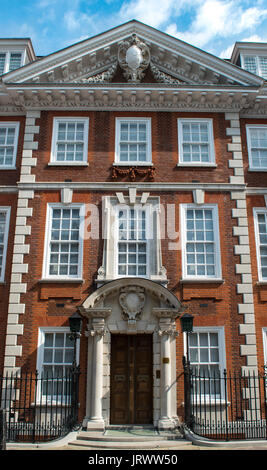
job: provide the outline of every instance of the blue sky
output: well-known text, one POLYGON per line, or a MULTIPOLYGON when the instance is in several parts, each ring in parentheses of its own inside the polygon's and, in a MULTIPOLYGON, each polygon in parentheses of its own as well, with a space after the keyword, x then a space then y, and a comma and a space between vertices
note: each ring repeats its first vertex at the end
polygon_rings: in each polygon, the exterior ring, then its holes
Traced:
POLYGON ((0 37, 31 37, 36 55, 46 55, 128 21, 136 19, 215 55, 225 58, 230 57, 233 46, 236 41, 252 41, 267 42, 267 0, 201 0, 101 0, 0 0, 1 9, 0 18, 0 37))

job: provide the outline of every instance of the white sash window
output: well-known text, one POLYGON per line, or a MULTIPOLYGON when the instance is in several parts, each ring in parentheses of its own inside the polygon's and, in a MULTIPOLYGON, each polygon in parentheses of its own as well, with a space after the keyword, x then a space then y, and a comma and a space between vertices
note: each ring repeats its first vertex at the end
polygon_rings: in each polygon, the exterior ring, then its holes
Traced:
POLYGON ((178 130, 179 152, 179 165, 214 165, 215 161, 214 142, 212 120, 196 119, 178 119, 178 130))
POLYGON ((80 234, 80 227, 83 216, 83 206, 77 204, 67 205, 57 205, 52 204, 48 206, 48 213, 46 235, 46 246, 44 262, 44 278, 82 278, 82 238, 80 234))
POLYGON ((19 127, 19 122, 1 122, 0 125, 0 169, 14 169, 16 160, 18 139, 19 127))
POLYGON ((201 206, 189 205, 181 205, 181 219, 182 241, 183 271, 183 278, 201 279, 218 278, 218 280, 221 276, 220 247, 219 238, 218 215, 217 206, 213 205, 205 205, 201 206))
POLYGON ((66 165, 71 164, 79 164, 86 163, 88 158, 88 138, 89 120, 85 118, 54 118, 53 134, 52 141, 51 162, 53 163, 66 165))
POLYGON ((151 154, 151 124, 150 119, 122 118, 116 118, 116 140, 115 163, 119 164, 130 165, 134 164, 139 165, 151 164, 152 157, 151 154))

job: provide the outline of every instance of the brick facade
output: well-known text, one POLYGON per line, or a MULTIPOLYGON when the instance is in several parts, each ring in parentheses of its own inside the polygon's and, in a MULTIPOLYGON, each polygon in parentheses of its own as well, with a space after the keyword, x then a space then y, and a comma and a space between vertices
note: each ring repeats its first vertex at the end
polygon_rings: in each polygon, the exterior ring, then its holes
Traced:
MULTIPOLYGON (((96 290, 98 286, 98 271, 102 264, 105 245, 103 238, 95 239, 84 237, 82 280, 43 279, 43 269, 48 205, 52 203, 62 204, 62 189, 72 190, 72 202, 96 206, 100 215, 99 229, 102 233, 103 198, 114 198, 118 192, 128 198, 129 188, 136 188, 138 196, 148 191, 150 198, 157 197, 164 208, 174 208, 173 230, 181 237, 180 205, 196 203, 196 190, 200 191, 205 204, 197 202, 196 207, 201 208, 209 204, 218 206, 221 279, 182 279, 182 249, 170 250, 170 240, 166 237, 161 240, 162 264, 166 270, 167 288, 194 317, 194 327, 222 327, 224 331, 224 350, 227 369, 234 371, 261 368, 267 359, 264 355, 263 330, 267 325, 265 310, 267 299, 267 284, 259 283, 255 240, 253 207, 265 208, 266 182, 264 172, 249 172, 246 124, 267 124, 266 114, 259 117, 245 116, 241 106, 236 110, 230 107, 213 110, 197 108, 167 110, 165 105, 154 111, 141 108, 115 110, 107 106, 97 110, 77 105, 70 109, 64 105, 37 106, 23 107, 20 114, 10 111, 0 116, 0 122, 17 121, 20 126, 15 170, 0 170, 0 206, 10 206, 11 210, 4 283, 0 285, 1 296, 0 323, 0 371, 25 370, 35 371, 37 362, 39 329, 45 327, 69 327, 69 318, 96 290), (151 118, 151 137, 154 178, 149 178, 149 173, 139 173, 133 181, 129 174, 113 175, 115 148, 115 119, 119 118, 151 118), (68 118, 89 117, 89 128, 86 166, 50 165, 53 125, 54 117, 68 118), (178 166, 178 118, 212 119, 215 154, 215 166, 178 166)), ((80 346, 80 364, 82 375, 80 392, 81 416, 86 414, 88 346, 87 321, 84 317, 80 346)), ((178 317, 176 328, 180 332, 176 340, 176 362, 177 376, 181 373, 184 342, 178 317)), ((123 90, 127 83, 119 71, 113 78, 112 83, 123 90)), ((156 82, 149 71, 142 84, 153 83, 152 91, 146 91, 150 101, 156 82)), ((177 384, 177 411, 181 413, 183 400, 182 388, 177 384)), ((131 84, 134 94, 140 85, 136 88, 131 84)))

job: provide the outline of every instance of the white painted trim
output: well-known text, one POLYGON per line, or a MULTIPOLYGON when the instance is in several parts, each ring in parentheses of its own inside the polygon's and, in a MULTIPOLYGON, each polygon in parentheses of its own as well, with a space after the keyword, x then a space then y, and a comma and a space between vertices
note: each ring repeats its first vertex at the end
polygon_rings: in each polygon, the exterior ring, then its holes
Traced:
POLYGON ((267 327, 263 327, 262 329, 263 339, 263 343, 264 359, 264 364, 266 364, 267 366, 267 327))
POLYGON ((9 227, 10 219, 11 207, 0 207, 0 212, 5 212, 6 214, 6 219, 4 236, 4 240, 3 245, 4 245, 3 254, 2 275, 0 277, 0 282, 4 282, 5 276, 6 261, 7 253, 8 241, 9 227))
MULTIPOLYGON (((218 339, 219 361, 219 366, 221 377, 223 376, 223 372, 226 368, 226 356, 225 333, 225 326, 200 326, 198 327, 193 327, 193 333, 218 333, 218 339)), ((187 348, 186 333, 183 333, 184 356, 187 357, 187 348)), ((222 400, 224 400, 228 397, 225 397, 225 391, 223 387, 221 390, 222 396, 222 400)), ((208 395, 208 399, 211 403, 217 399, 209 396, 208 395)), ((196 396, 197 404, 203 401, 196 396)), ((199 360, 198 364, 201 365, 201 363, 199 360)), ((220 387, 222 384, 220 382, 220 387)))
MULTIPOLYGON (((70 327, 38 327, 37 353, 36 364, 36 369, 39 373, 39 377, 41 377, 42 367, 43 364, 44 346, 45 333, 70 333, 70 327)), ((79 364, 80 350, 80 339, 78 336, 76 346, 76 361, 77 365, 79 364)), ((37 404, 41 402, 41 398, 40 393, 41 391, 39 385, 37 391, 37 404)), ((52 401, 52 403, 49 400, 49 405, 50 405, 57 402, 52 401)), ((52 366, 55 363, 51 363, 52 366)), ((66 365, 63 362, 62 365, 66 365)), ((64 406, 64 400, 63 403, 64 406)))
POLYGON ((262 74, 261 75, 262 72, 259 59, 260 57, 265 58, 267 57, 266 49, 260 50, 257 49, 257 53, 255 49, 252 53, 246 52, 244 52, 240 54, 241 64, 241 68, 254 75, 264 78, 262 74), (250 71, 245 68, 245 58, 251 58, 255 59, 256 68, 256 72, 255 73, 250 71))
POLYGON ((193 204, 180 204, 180 229, 182 249, 182 280, 190 280, 194 281, 203 280, 211 280, 216 279, 221 280, 222 278, 221 262, 220 241, 219 218, 218 212, 218 208, 217 204, 205 204, 201 205, 193 204), (185 213, 187 209, 192 209, 196 210, 201 209, 211 209, 213 214, 214 234, 215 256, 215 272, 214 276, 188 276, 186 273, 186 268, 187 264, 186 259, 186 220, 185 213))
MULTIPOLYGON (((250 129, 261 129, 265 128, 267 133, 267 125, 259 124, 247 124, 246 127, 247 148, 248 152, 249 164, 249 171, 257 171, 261 172, 263 171, 267 171, 267 166, 265 169, 264 167, 258 168, 253 166, 251 151, 251 142, 250 129)), ((266 149, 267 151, 267 146, 266 149)))
POLYGON ((4 69, 2 74, 0 75, 3 75, 9 72, 11 54, 21 54, 21 56, 20 67, 11 71, 12 72, 16 70, 25 64, 26 53, 26 49, 10 49, 10 45, 8 45, 4 46, 0 45, 0 54, 2 54, 2 53, 6 55, 5 60, 4 69))
POLYGON ((257 260, 258 278, 259 282, 263 282, 267 280, 262 277, 261 269, 260 252, 259 233, 257 217, 258 214, 263 213, 267 215, 267 211, 266 207, 254 207, 253 210, 254 227, 255 233, 255 240, 256 250, 257 260))
MULTIPOLYGON (((219 351, 220 367, 222 371, 227 368, 226 367, 226 357, 225 336, 225 327, 223 326, 193 326, 193 333, 203 333, 207 332, 212 333, 218 333, 219 351)), ((185 357, 187 354, 187 348, 186 333, 183 333, 183 337, 184 353, 185 357)))
POLYGON ((3 170, 16 169, 16 160, 17 154, 18 140, 20 123, 15 121, 0 121, 0 128, 10 127, 14 127, 15 129, 14 143, 13 160, 12 165, 0 165, 0 171, 3 170))
MULTIPOLYGON (((51 147, 50 165, 61 165, 68 166, 69 163, 73 167, 76 163, 76 161, 72 160, 69 162, 65 160, 63 161, 56 161, 56 148, 58 132, 58 126, 60 122, 72 122, 76 123, 77 122, 84 123, 84 140, 83 161, 77 161, 77 166, 87 164, 88 158, 88 145, 89 123, 89 118, 72 116, 72 117, 57 116, 53 118, 53 127, 51 147)), ((70 144, 73 144, 73 141, 70 141, 70 144)))
MULTIPOLYGON (((151 127, 151 118, 141 117, 128 117, 116 117, 115 132, 115 164, 119 164, 129 166, 148 165, 152 163, 152 150, 151 127), (120 127, 121 123, 129 123, 127 122, 138 123, 144 122, 146 125, 147 138, 146 139, 146 162, 139 162, 138 160, 134 161, 124 161, 126 162, 120 160, 119 148, 120 140, 120 127)), ((134 145, 137 142, 133 142, 134 145)))
POLYGON ((85 210, 85 203, 74 204, 52 203, 48 203, 47 206, 46 224, 45 233, 44 247, 43 256, 43 269, 42 280, 52 280, 50 281, 59 280, 68 280, 73 279, 74 281, 78 279, 82 279, 83 269, 83 237, 80 229, 79 238, 79 251, 78 258, 79 256, 78 268, 78 272, 76 276, 55 276, 49 275, 49 265, 50 245, 50 241, 52 213, 52 209, 57 208, 61 209, 80 208, 80 227, 84 226, 83 222, 85 210))
MULTIPOLYGON (((44 338, 44 334, 47 333, 70 333, 70 328, 61 326, 60 327, 56 326, 52 326, 54 327, 39 327, 38 330, 37 357, 36 368, 40 372, 42 367, 43 362, 43 358, 44 338)), ((77 342, 76 361, 78 365, 79 363, 79 358, 80 340, 81 339, 77 338, 77 342)))
POLYGON ((197 118, 177 118, 178 134, 178 166, 198 166, 196 167, 203 166, 205 167, 210 166, 216 166, 215 157, 214 137, 213 126, 213 119, 197 118), (187 122, 188 123, 208 123, 208 137, 209 139, 207 144, 209 148, 209 162, 201 162, 191 161, 187 162, 183 161, 183 148, 182 150, 183 142, 183 137, 182 124, 187 122))

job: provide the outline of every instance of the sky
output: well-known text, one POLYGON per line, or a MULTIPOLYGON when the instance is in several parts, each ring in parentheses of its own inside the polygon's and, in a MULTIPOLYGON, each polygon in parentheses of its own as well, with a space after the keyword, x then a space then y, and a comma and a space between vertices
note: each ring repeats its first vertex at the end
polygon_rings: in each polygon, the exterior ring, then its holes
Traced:
POLYGON ((54 52, 129 21, 135 19, 210 53, 222 58, 230 58, 235 41, 248 41, 267 42, 267 0, 201 0, 81 0, 0 0, 0 37, 30 37, 37 56, 42 56, 54 52))

